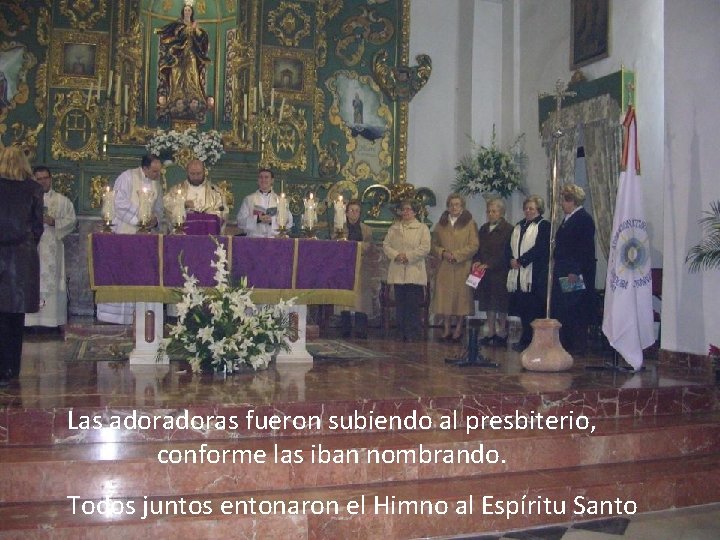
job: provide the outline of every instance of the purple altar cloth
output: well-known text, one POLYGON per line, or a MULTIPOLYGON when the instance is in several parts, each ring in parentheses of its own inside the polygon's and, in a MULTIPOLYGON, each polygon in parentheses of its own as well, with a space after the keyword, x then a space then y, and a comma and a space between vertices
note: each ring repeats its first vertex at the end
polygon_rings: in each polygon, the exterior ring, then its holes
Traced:
POLYGON ((90 234, 89 239, 89 257, 91 284, 97 302, 139 301, 144 302, 177 302, 177 289, 184 285, 178 258, 182 252, 182 262, 198 280, 201 286, 214 286, 215 269, 211 265, 216 247, 213 237, 228 247, 231 283, 236 284, 241 276, 247 276, 249 285, 253 287, 255 302, 269 303, 296 296, 299 304, 325 304, 354 305, 359 285, 356 273, 359 256, 358 243, 299 239, 275 239, 217 236, 90 234))
MULTIPOLYGON (((214 259, 213 253, 217 247, 212 237, 207 235, 203 237, 176 235, 163 236, 163 282, 166 287, 182 287, 184 283, 178 258, 182 252, 182 264, 188 267, 189 274, 195 276, 201 286, 212 286, 216 285, 214 278, 215 269, 209 265, 214 259)), ((227 251, 228 237, 215 237, 215 239, 224 245, 227 251)))
POLYGON ((184 229, 185 234, 190 235, 219 235, 221 230, 221 220, 218 216, 211 214, 191 212, 187 214, 184 229))
POLYGON ((233 237, 231 278, 233 283, 237 283, 242 276, 247 276, 249 286, 257 288, 288 289, 292 288, 293 260, 295 241, 291 239, 280 239, 233 237))
POLYGON ((295 288, 300 289, 353 289, 354 285, 357 248, 357 242, 341 242, 326 240, 300 240, 298 246, 297 274, 295 288))
POLYGON ((137 234, 133 235, 123 234, 92 234, 92 267, 95 286, 157 286, 161 285, 159 273, 159 236, 155 235, 137 234))

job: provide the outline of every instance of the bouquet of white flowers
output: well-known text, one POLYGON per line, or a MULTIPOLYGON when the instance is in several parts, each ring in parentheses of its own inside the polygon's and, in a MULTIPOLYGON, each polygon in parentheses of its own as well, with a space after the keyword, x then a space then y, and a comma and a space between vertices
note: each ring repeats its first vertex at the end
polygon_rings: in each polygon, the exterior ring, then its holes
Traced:
POLYGON ((521 176, 520 171, 511 154, 498 150, 495 145, 495 133, 494 128, 491 147, 476 146, 475 153, 464 156, 455 168, 457 174, 452 188, 455 192, 465 195, 473 195, 485 193, 496 193, 502 197, 507 197, 517 190, 521 190, 521 176))
POLYGON ((293 299, 272 305, 256 306, 252 300, 252 290, 248 288, 245 277, 236 288, 229 285, 229 274, 225 247, 218 243, 215 253, 215 260, 211 264, 216 270, 214 278, 216 286, 212 288, 199 288, 197 278, 189 274, 186 266, 181 265, 184 281, 181 300, 177 305, 178 321, 170 327, 170 337, 165 339, 161 347, 162 352, 181 352, 187 355, 193 371, 219 370, 231 373, 244 364, 255 370, 267 368, 273 354, 279 350, 289 350, 288 342, 290 335, 289 308, 295 303, 293 299))
POLYGON ((158 129, 146 146, 148 152, 157 156, 170 159, 175 153, 184 148, 191 150, 195 157, 207 165, 214 165, 225 152, 221 136, 219 132, 215 130, 200 132, 193 128, 180 132, 174 130, 166 131, 158 129))

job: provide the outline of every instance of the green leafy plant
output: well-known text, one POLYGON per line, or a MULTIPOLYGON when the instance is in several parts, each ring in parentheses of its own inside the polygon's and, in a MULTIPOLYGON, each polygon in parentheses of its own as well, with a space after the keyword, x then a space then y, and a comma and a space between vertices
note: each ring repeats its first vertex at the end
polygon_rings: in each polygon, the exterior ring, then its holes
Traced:
POLYGON ((700 243, 692 247, 689 251, 685 262, 689 264, 689 271, 695 272, 717 268, 720 268, 720 200, 710 204, 711 211, 705 211, 706 217, 702 218, 699 222, 703 230, 704 235, 700 243))

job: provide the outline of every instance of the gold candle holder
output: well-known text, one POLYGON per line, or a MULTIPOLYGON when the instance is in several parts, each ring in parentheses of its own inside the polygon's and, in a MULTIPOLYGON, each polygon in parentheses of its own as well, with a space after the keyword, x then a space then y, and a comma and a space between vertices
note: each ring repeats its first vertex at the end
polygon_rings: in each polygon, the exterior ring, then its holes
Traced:
POLYGON ((344 228, 336 228, 335 231, 335 239, 339 241, 346 241, 347 239, 344 228))
POLYGON ((317 239, 316 234, 315 235, 316 230, 313 228, 304 227, 303 230, 306 238, 309 239, 317 239))
POLYGON ((138 224, 138 233, 150 233, 151 229, 149 225, 149 221, 140 221, 138 224))
POLYGON ((288 231, 287 227, 284 225, 278 227, 278 233, 277 238, 288 238, 288 231))
POLYGON ((182 235, 186 234, 184 230, 184 227, 185 223, 183 222, 179 222, 174 224, 172 234, 177 235, 182 235))
POLYGON ((102 232, 105 233, 111 233, 113 232, 112 227, 112 220, 110 219, 105 218, 104 220, 103 218, 103 223, 102 232))

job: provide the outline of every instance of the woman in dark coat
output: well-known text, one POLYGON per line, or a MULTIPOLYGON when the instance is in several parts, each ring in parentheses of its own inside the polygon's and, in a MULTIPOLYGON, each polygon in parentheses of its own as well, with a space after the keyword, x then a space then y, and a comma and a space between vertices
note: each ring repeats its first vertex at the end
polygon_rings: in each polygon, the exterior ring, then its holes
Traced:
POLYGON ((508 290, 511 294, 511 313, 520 317, 522 325, 522 335, 520 341, 512 346, 515 351, 525 350, 532 340, 532 328, 530 324, 534 319, 546 317, 546 302, 549 256, 550 232, 550 223, 542 217, 545 207, 543 199, 536 195, 530 195, 523 203, 525 218, 518 223, 513 230, 508 248, 509 252, 510 268, 507 281, 508 290))
POLYGON ((595 280, 596 268, 595 245, 595 227, 593 219, 582 206, 585 199, 584 190, 575 184, 567 184, 562 187, 560 195, 564 218, 556 233, 554 255, 554 282, 552 314, 562 325, 560 332, 561 343, 568 352, 582 354, 586 352, 587 344, 587 329, 596 311, 595 280), (560 282, 561 277, 566 283, 564 292, 560 282), (574 291, 567 290, 575 287, 579 289, 574 291), (582 280, 583 286, 577 284, 582 280))
POLYGON ((509 306, 509 294, 507 288, 507 276, 509 268, 509 262, 507 249, 513 229, 512 225, 505 220, 505 203, 500 199, 491 199, 487 204, 486 210, 487 216, 487 222, 481 226, 478 233, 479 247, 477 252, 473 259, 472 270, 484 269, 485 273, 475 292, 475 298, 478 302, 479 309, 487 313, 487 334, 479 341, 484 345, 496 345, 505 346, 507 342, 506 320, 509 306))
POLYGON ((12 146, 0 150, 0 344, 0 380, 3 384, 19 375, 25 314, 39 311, 39 260, 37 245, 43 232, 43 187, 32 179, 32 172, 26 156, 20 147, 12 146))

